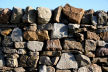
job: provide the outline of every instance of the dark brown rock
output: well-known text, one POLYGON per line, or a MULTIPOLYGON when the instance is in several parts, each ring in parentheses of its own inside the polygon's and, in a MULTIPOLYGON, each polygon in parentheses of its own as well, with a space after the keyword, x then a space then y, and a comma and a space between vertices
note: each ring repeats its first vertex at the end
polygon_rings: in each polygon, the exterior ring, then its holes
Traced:
POLYGON ((108 56, 108 48, 99 48, 98 50, 97 48, 96 55, 99 56, 108 56))
POLYGON ((79 24, 84 13, 84 10, 82 9, 73 7, 68 4, 66 4, 63 9, 63 13, 67 16, 68 19, 69 17, 69 21, 73 23, 74 21, 74 23, 78 23, 79 24))
POLYGON ((62 50, 62 49, 59 39, 54 39, 56 40, 47 40, 47 45, 46 50, 62 50))
POLYGON ((101 31, 100 36, 103 40, 108 42, 108 31, 106 32, 102 32, 101 31))
POLYGON ((42 56, 61 56, 61 51, 44 51, 40 53, 42 56))

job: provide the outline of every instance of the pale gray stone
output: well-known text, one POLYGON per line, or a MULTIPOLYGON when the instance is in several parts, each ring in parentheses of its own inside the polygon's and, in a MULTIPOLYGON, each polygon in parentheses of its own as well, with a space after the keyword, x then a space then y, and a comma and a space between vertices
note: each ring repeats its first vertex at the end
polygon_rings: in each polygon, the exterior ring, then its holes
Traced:
POLYGON ((47 72, 47 66, 45 65, 41 65, 39 68, 39 72, 47 72))
POLYGON ((3 47, 3 52, 6 53, 12 54, 13 53, 17 53, 17 50, 12 48, 13 47, 3 47))
POLYGON ((18 54, 26 54, 26 50, 24 49, 18 49, 18 54))
POLYGON ((64 24, 60 23, 54 23, 53 26, 54 24, 53 29, 51 34, 51 38, 61 38, 68 37, 68 26, 64 24))
POLYGON ((36 31, 37 29, 37 24, 33 23, 31 24, 27 27, 24 27, 24 30, 29 31, 36 31))
POLYGON ((19 68, 14 68, 14 72, 25 72, 25 69, 22 67, 17 67, 19 68))
POLYGON ((105 41, 99 41, 101 40, 97 41, 97 46, 105 46, 106 45, 105 41))
POLYGON ((13 30, 11 35, 12 41, 17 42, 23 41, 22 32, 23 31, 19 28, 14 28, 14 30, 13 30))
POLYGON ((57 65, 56 67, 59 69, 73 69, 71 68, 76 69, 78 68, 78 66, 77 62, 73 54, 69 53, 63 53, 60 60, 57 65))
POLYGON ((47 66, 47 72, 55 72, 55 68, 51 66, 47 66))
POLYGON ((43 42, 35 41, 28 41, 27 46, 28 49, 32 51, 42 51, 43 45, 44 45, 43 42))
POLYGON ((26 46, 26 42, 15 42, 15 48, 25 48, 26 46))
POLYGON ((53 24, 49 23, 48 24, 44 24, 38 25, 38 29, 41 30, 53 30, 53 24))
POLYGON ((37 8, 38 16, 38 24, 47 24, 49 22, 52 15, 52 13, 50 9, 48 8, 43 7, 39 7, 37 8))
POLYGON ((75 24, 69 23, 68 28, 71 30, 75 29, 79 29, 80 28, 80 24, 75 24))

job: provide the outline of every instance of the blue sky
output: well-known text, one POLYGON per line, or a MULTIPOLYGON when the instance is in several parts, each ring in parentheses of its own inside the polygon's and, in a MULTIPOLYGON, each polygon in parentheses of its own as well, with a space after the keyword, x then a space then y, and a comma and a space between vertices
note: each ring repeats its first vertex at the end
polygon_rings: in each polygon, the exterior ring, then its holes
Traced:
POLYGON ((89 9, 94 9, 95 11, 98 10, 103 10, 108 11, 108 0, 0 0, 0 8, 8 8, 12 9, 14 5, 15 6, 22 8, 26 8, 26 6, 31 6, 36 9, 36 7, 41 7, 39 6, 44 7, 46 7, 52 9, 54 9, 59 6, 63 6, 67 3, 68 3, 73 6, 78 8, 82 8, 86 10, 89 9))

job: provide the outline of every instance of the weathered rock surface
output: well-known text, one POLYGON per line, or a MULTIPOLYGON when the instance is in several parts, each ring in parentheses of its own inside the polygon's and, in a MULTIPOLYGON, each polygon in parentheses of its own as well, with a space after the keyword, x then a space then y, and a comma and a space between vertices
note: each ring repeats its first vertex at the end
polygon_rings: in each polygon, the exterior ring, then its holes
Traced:
POLYGON ((104 41, 108 42, 108 32, 102 32, 101 31, 100 36, 104 41))
POLYGON ((14 68, 14 72, 25 72, 25 69, 22 67, 17 67, 19 68, 14 68))
POLYGON ((15 47, 16 48, 25 48, 26 46, 26 42, 16 42, 14 43, 15 47))
POLYGON ((13 47, 3 47, 3 52, 6 53, 10 53, 8 54, 12 53, 11 54, 17 53, 17 50, 12 48, 13 47))
POLYGON ((47 66, 47 72, 55 72, 55 68, 51 66, 47 66))
POLYGON ((53 40, 47 40, 47 45, 46 50, 62 50, 62 49, 59 39, 55 39, 53 40))
POLYGON ((27 46, 28 49, 32 51, 42 51, 43 45, 44 45, 43 42, 35 41, 28 41, 27 46))
POLYGON ((56 72, 71 72, 71 70, 56 70, 56 72))
POLYGON ((41 54, 41 55, 46 56, 61 56, 61 51, 43 51, 41 54))
POLYGON ((52 15, 52 13, 50 9, 48 8, 43 7, 39 7, 37 8, 38 16, 38 24, 47 24, 49 22, 52 15))
POLYGON ((79 24, 84 13, 84 10, 82 9, 73 7, 68 4, 66 4, 63 9, 63 13, 66 15, 70 22, 74 23, 78 23, 79 24))
POLYGON ((96 55, 99 56, 108 56, 108 48, 99 48, 98 50, 97 48, 96 55))
POLYGON ((26 50, 24 49, 18 49, 18 52, 16 53, 21 54, 26 54, 26 50))
POLYGON ((99 41, 101 40, 97 41, 97 46, 104 47, 106 45, 105 41, 99 41))
POLYGON ((60 60, 57 65, 56 67, 59 69, 73 69, 71 68, 75 69, 78 68, 78 65, 76 60, 75 59, 74 55, 70 53, 63 53, 60 60))
POLYGON ((47 66, 46 65, 43 65, 39 66, 39 72, 47 72, 47 66))
POLYGON ((1 30, 1 35, 5 36, 9 35, 12 30, 11 28, 7 29, 6 29, 2 31, 1 30))
POLYGON ((68 26, 64 24, 58 23, 54 23, 53 29, 51 34, 51 38, 61 38, 68 37, 68 26))
POLYGON ((61 57, 53 57, 51 60, 52 64, 55 65, 57 64, 60 58, 61 57))

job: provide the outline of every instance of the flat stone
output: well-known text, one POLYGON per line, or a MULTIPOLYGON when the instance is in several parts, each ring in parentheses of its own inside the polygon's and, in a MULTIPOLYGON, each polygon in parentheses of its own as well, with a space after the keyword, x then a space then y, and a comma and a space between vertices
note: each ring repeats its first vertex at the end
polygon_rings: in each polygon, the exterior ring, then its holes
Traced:
POLYGON ((108 56, 108 48, 103 48, 105 47, 97 49, 96 54, 98 56, 108 56))
POLYGON ((11 59, 13 58, 8 58, 7 60, 7 64, 6 62, 7 66, 12 67, 18 67, 18 62, 17 58, 11 59))
POLYGON ((71 72, 71 70, 56 70, 56 72, 71 72))
POLYGON ((83 51, 83 48, 81 43, 76 41, 72 39, 65 39, 64 44, 63 48, 64 46, 64 50, 78 50, 83 51))
POLYGON ((44 56, 61 56, 61 51, 45 51, 41 52, 41 55, 44 56))
POLYGON ((38 24, 46 24, 50 21, 52 14, 51 10, 48 8, 43 7, 39 7, 37 8, 38 16, 38 24))
POLYGON ((70 53, 63 53, 60 60, 56 66, 56 68, 61 69, 73 69, 71 68, 76 69, 78 68, 77 60, 76 62, 74 55, 70 53))
POLYGON ((13 7, 11 18, 11 23, 20 23, 22 19, 23 14, 23 12, 24 14, 23 9, 17 7, 13 7))
POLYGON ((94 58, 95 56, 95 54, 91 52, 85 52, 85 55, 88 57, 94 58))
POLYGON ((62 50, 62 49, 59 39, 55 39, 53 40, 47 40, 47 45, 46 50, 62 50))
POLYGON ((61 13, 63 8, 64 7, 61 6, 57 7, 54 11, 54 21, 58 23, 59 21, 60 23, 61 17, 61 13))
POLYGON ((101 31, 100 36, 104 41, 108 42, 108 31, 106 32, 102 32, 101 31))
POLYGON ((27 46, 28 49, 32 51, 42 51, 43 45, 44 45, 43 42, 35 41, 28 41, 27 46))
POLYGON ((38 40, 38 37, 35 31, 25 31, 23 34, 24 39, 27 40, 31 41, 38 40))
POLYGON ((36 10, 29 6, 27 7, 26 8, 25 13, 22 19, 24 23, 35 23, 36 21, 36 10))
POLYGON ((16 42, 14 43, 15 47, 16 48, 26 48, 26 42, 16 42))
POLYGON ((37 32, 38 38, 39 41, 43 41, 48 40, 50 39, 48 33, 48 31, 46 30, 41 30, 43 31, 38 30, 37 32))
POLYGON ((60 57, 55 57, 51 58, 51 61, 53 65, 57 65, 58 61, 59 61, 60 57))
POLYGON ((14 68, 14 72, 25 72, 25 69, 22 67, 17 67, 19 68, 14 68))
POLYGON ((84 13, 84 10, 82 9, 73 7, 68 4, 66 4, 63 9, 63 13, 66 15, 70 22, 74 23, 78 23, 79 24, 81 20, 84 13))
POLYGON ((23 31, 19 28, 14 28, 11 35, 12 41, 17 42, 23 41, 22 32, 23 31))
POLYGON ((19 58, 19 55, 16 53, 12 54, 4 54, 4 57, 7 58, 11 58, 16 59, 14 58, 19 58))
POLYGON ((69 30, 79 29, 80 27, 80 25, 79 24, 75 24, 69 23, 68 26, 69 30))
POLYGON ((47 66, 45 65, 40 65, 39 68, 39 72, 47 72, 47 66))
POLYGON ((51 38, 61 38, 68 37, 68 26, 64 24, 60 23, 54 23, 53 29, 51 33, 51 38))
POLYGON ((52 63, 49 57, 47 56, 40 56, 39 64, 48 65, 52 65, 52 63))
POLYGON ((79 55, 75 55, 75 57, 78 63, 79 67, 81 67, 91 64, 91 62, 89 58, 87 56, 78 54, 79 55))
POLYGON ((11 14, 11 10, 7 8, 6 8, 2 10, 0 14, 0 23, 9 23, 9 19, 11 14))
POLYGON ((6 47, 9 46, 7 47, 12 47, 13 45, 12 38, 9 36, 5 36, 3 41, 2 42, 2 46, 6 47))
POLYGON ((5 36, 9 35, 12 30, 11 28, 7 29, 1 31, 1 35, 5 36))
POLYGON ((95 51, 96 49, 96 41, 92 40, 86 40, 85 43, 85 51, 87 52, 91 51, 95 51))
POLYGON ((18 54, 26 54, 26 50, 24 49, 18 49, 18 54))
POLYGON ((100 40, 100 38, 97 34, 93 32, 87 31, 87 39, 99 40, 100 40))
POLYGON ((47 24, 42 24, 38 25, 38 30, 53 30, 53 24, 49 23, 47 24))
POLYGON ((12 48, 13 47, 3 47, 3 52, 5 53, 14 54, 12 53, 17 53, 17 50, 12 48))
POLYGON ((93 15, 94 11, 93 9, 88 9, 90 10, 86 10, 82 18, 82 23, 85 24, 90 24, 91 23, 91 19, 93 15))
POLYGON ((103 47, 107 44, 106 43, 105 41, 98 40, 100 41, 97 41, 97 46, 99 46, 103 47))

